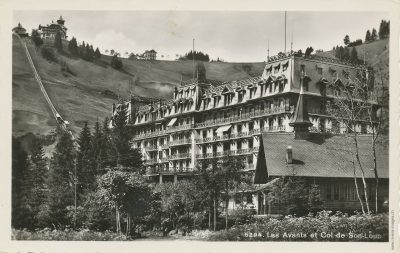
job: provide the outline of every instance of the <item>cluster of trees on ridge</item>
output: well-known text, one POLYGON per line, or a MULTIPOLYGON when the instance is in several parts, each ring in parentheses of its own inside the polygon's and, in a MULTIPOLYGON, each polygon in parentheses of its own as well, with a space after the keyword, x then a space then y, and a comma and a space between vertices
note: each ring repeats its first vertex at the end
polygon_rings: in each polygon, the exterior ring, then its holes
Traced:
MULTIPOLYGON (((362 39, 356 39, 355 41, 351 41, 350 36, 346 35, 343 40, 345 46, 340 46, 332 47, 336 57, 340 59, 349 61, 354 63, 358 63, 357 52, 354 47, 363 44, 362 39), (347 48, 353 47, 351 51, 347 48)), ((367 29, 364 43, 369 43, 375 41, 379 39, 384 39, 390 37, 390 21, 382 20, 381 21, 379 29, 379 33, 374 27, 371 31, 367 29)))
MULTIPOLYGON (((93 45, 83 42, 79 45, 75 37, 73 37, 68 43, 67 47, 68 51, 66 52, 61 38, 61 34, 57 33, 54 40, 53 47, 60 53, 67 53, 67 55, 80 58, 84 60, 92 62, 92 61, 101 59, 101 55, 102 56, 98 47, 97 47, 95 51, 93 45)), ((37 48, 42 47, 42 54, 44 58, 50 61, 59 62, 55 54, 51 48, 47 46, 43 47, 42 46, 44 43, 39 34, 35 29, 32 33, 31 38, 37 48)), ((110 62, 110 66, 118 70, 122 69, 123 65, 118 53, 114 52, 110 62)), ((65 62, 62 60, 61 65, 69 69, 65 62)))

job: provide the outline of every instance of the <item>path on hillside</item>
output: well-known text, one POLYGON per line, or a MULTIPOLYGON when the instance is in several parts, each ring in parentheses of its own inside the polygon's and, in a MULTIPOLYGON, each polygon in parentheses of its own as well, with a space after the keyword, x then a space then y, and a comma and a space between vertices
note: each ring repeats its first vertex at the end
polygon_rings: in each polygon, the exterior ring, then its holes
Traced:
POLYGON ((72 134, 72 132, 68 130, 66 122, 61 116, 56 109, 52 101, 48 95, 44 87, 40 76, 37 71, 32 59, 29 51, 27 47, 26 43, 17 33, 13 35, 17 36, 23 47, 29 63, 32 70, 37 83, 39 86, 43 95, 45 98, 48 104, 57 123, 58 124, 60 125, 62 129, 70 133, 74 140, 74 136, 72 134))

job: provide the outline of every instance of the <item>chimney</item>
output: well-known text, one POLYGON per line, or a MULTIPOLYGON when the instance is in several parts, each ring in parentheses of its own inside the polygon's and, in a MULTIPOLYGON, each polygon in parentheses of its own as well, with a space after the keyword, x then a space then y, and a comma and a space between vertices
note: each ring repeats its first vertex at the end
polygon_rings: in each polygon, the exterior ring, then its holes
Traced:
POLYGON ((287 164, 292 164, 293 162, 293 155, 292 146, 289 145, 286 150, 286 158, 287 164))
POLYGON ((303 70, 301 73, 300 88, 300 92, 295 112, 291 121, 291 122, 288 124, 294 128, 295 138, 296 139, 307 139, 309 135, 309 127, 313 125, 312 124, 309 120, 306 102, 304 97, 303 84, 305 76, 305 74, 303 70))

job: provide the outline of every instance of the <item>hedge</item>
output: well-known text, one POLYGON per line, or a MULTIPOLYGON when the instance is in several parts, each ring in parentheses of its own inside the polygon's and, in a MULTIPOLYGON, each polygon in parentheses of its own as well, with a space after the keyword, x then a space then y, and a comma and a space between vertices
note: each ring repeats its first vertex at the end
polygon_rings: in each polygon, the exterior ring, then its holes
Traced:
POLYGON ((388 242, 388 218, 387 214, 371 215, 358 215, 349 216, 339 212, 333 214, 329 211, 323 211, 318 213, 314 218, 313 216, 299 217, 287 216, 282 219, 268 218, 257 219, 255 223, 234 226, 228 230, 220 231, 214 234, 210 235, 209 240, 216 241, 371 241, 388 242))

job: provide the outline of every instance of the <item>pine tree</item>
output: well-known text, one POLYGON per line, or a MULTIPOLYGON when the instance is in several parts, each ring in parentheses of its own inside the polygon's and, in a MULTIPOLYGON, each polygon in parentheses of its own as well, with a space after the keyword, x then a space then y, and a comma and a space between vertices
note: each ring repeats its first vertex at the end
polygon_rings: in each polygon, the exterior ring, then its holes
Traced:
POLYGON ((350 58, 350 51, 348 47, 346 47, 343 49, 343 53, 342 58, 344 60, 349 60, 350 58))
POLYGON ((368 43, 371 39, 371 35, 370 30, 367 30, 365 38, 365 42, 367 42, 368 43))
POLYGON ((129 139, 128 128, 126 127, 127 123, 127 107, 123 105, 120 105, 122 106, 116 109, 117 111, 113 118, 113 124, 112 137, 113 145, 115 148, 117 152, 117 166, 121 164, 122 165, 126 164, 126 162, 121 159, 123 156, 128 155, 130 148, 129 143, 129 139))
POLYGON ((350 42, 350 40, 349 35, 346 35, 344 39, 344 45, 348 45, 350 42))
POLYGON ((50 164, 50 168, 48 182, 49 191, 48 192, 47 204, 48 208, 43 216, 46 216, 46 221, 49 226, 63 227, 67 225, 71 225, 72 221, 68 215, 68 207, 74 205, 74 162, 76 155, 74 148, 73 142, 69 133, 63 132, 57 144, 50 164))
POLYGON ((375 28, 372 29, 371 37, 371 41, 373 41, 377 40, 378 36, 377 37, 377 32, 375 28))
POLYGON ((98 48, 97 47, 94 53, 94 57, 97 59, 100 59, 101 58, 101 54, 98 48))
POLYGON ((110 64, 113 68, 118 70, 122 69, 122 62, 120 58, 119 58, 117 54, 114 54, 114 55, 111 60, 110 64))
POLYGON ((60 32, 57 32, 56 37, 55 35, 54 46, 60 53, 63 49, 63 48, 61 36, 60 32))
POLYGON ((30 192, 29 197, 32 208, 35 218, 35 226, 37 226, 39 222, 37 216, 40 211, 41 205, 45 204, 46 196, 46 190, 47 188, 46 183, 48 171, 47 170, 47 164, 42 143, 41 140, 35 139, 32 144, 32 151, 30 157, 31 162, 32 188, 30 192))
POLYGON ((68 45, 68 49, 71 54, 71 55, 76 56, 78 56, 79 55, 77 42, 75 37, 73 37, 70 41, 68 45))
POLYGON ((353 47, 351 51, 350 60, 352 63, 358 63, 358 55, 355 47, 353 47))
POLYGON ((102 141, 103 149, 104 149, 101 155, 102 168, 104 168, 108 166, 115 166, 114 159, 112 159, 116 157, 116 152, 113 145, 112 140, 111 132, 109 127, 110 121, 107 116, 103 121, 102 132, 103 139, 102 141))
POLYGON ((94 131, 91 140, 91 155, 93 158, 95 167, 93 168, 96 170, 101 170, 102 168, 102 158, 106 152, 104 142, 104 138, 101 127, 99 121, 97 121, 94 127, 94 131))
POLYGON ((88 122, 85 122, 83 127, 80 133, 77 141, 79 146, 79 149, 77 155, 77 164, 78 178, 80 185, 80 190, 85 190, 90 189, 95 179, 94 167, 91 146, 91 138, 92 140, 91 132, 88 126, 88 122))
POLYGON ((85 59, 86 53, 86 45, 84 41, 83 41, 79 48, 80 50, 79 49, 79 54, 80 58, 85 59))
POLYGON ((28 155, 21 145, 21 142, 13 137, 12 140, 12 214, 11 225, 15 228, 30 228, 32 223, 32 213, 30 209, 26 195, 30 190, 26 188, 29 186, 29 169, 30 163, 28 155))
POLYGON ((389 37, 390 25, 390 21, 382 20, 381 21, 378 34, 379 34, 379 39, 384 39, 388 37, 389 37))
POLYGON ((91 61, 92 60, 92 56, 89 44, 86 44, 86 48, 85 50, 86 54, 84 59, 88 61, 91 61))

